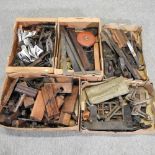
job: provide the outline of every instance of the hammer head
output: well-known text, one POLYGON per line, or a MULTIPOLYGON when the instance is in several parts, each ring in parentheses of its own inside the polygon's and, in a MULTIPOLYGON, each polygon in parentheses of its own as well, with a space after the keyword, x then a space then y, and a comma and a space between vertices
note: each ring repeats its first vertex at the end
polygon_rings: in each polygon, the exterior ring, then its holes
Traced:
POLYGON ((36 97, 37 93, 37 90, 33 88, 27 86, 20 83, 18 83, 15 89, 15 91, 20 93, 25 94, 28 96, 32 97, 36 97))

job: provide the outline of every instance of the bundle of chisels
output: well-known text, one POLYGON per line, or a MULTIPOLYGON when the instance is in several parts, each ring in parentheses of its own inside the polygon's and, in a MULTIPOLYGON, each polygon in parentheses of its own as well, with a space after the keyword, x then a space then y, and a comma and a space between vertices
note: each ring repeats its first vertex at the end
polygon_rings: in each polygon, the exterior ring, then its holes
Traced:
POLYGON ((46 67, 53 66, 54 47, 55 45, 55 25, 54 25, 50 23, 46 23, 44 24, 36 24, 27 26, 19 25, 18 28, 17 32, 18 40, 17 54, 15 59, 14 62, 14 66, 33 66, 46 67))
POLYGON ((94 49, 96 50, 97 49, 98 51, 98 48, 93 48, 95 47, 98 46, 97 38, 98 32, 97 28, 90 28, 80 29, 70 28, 63 26, 61 26, 60 29, 60 51, 58 56, 56 56, 60 58, 60 62, 58 62, 58 68, 59 68, 63 69, 64 73, 68 71, 66 70, 73 70, 76 72, 82 72, 84 75, 86 71, 91 71, 95 70, 94 59, 94 49))
POLYGON ((34 78, 36 79, 25 78, 15 79, 12 81, 6 94, 2 101, 0 111, 0 120, 1 124, 8 126, 17 127, 29 127, 29 128, 33 127, 37 128, 46 127, 54 127, 52 128, 61 127, 66 127, 70 126, 71 127, 76 125, 78 121, 78 106, 79 84, 77 80, 70 78, 55 78, 45 77, 43 78, 34 78))
POLYGON ((102 39, 103 52, 104 60, 104 69, 105 75, 107 78, 115 76, 120 77, 118 76, 123 76, 127 78, 140 79, 145 80, 148 78, 147 77, 145 69, 145 65, 142 53, 141 33, 141 31, 130 31, 118 29, 108 28, 103 28, 101 35, 102 39))
POLYGON ((154 107, 153 103, 154 99, 154 92, 152 84, 148 81, 141 81, 131 80, 121 77, 116 78, 113 77, 97 83, 83 82, 82 85, 81 107, 82 121, 82 128, 84 129, 102 131, 134 131, 140 129, 146 129, 154 127, 154 107))

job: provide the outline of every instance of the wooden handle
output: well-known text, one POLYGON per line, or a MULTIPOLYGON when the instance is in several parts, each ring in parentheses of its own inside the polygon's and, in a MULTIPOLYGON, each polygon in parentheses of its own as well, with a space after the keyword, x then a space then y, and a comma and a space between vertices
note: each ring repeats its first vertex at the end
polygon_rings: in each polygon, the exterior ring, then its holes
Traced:
POLYGON ((16 106, 14 110, 13 111, 13 112, 17 112, 18 108, 22 105, 23 102, 25 97, 26 97, 26 94, 23 94, 18 101, 16 106))

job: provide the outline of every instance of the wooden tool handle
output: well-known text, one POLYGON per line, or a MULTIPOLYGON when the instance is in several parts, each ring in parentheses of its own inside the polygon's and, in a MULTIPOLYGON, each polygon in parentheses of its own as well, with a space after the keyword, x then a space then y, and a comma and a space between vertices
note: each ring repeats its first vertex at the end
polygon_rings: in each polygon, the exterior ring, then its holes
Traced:
POLYGON ((17 112, 18 108, 22 105, 23 102, 25 97, 26 97, 26 94, 23 94, 18 101, 16 106, 14 110, 13 111, 13 112, 17 112))

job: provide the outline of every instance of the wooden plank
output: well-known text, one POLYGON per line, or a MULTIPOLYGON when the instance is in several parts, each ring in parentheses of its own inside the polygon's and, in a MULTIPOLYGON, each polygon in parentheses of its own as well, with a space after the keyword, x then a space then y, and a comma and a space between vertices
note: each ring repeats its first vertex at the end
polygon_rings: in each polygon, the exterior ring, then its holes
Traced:
POLYGON ((72 83, 73 79, 72 77, 62 76, 64 77, 56 77, 56 82, 59 83, 72 83))
POLYGON ((17 73, 17 72, 22 74, 23 73, 29 73, 27 74, 34 73, 45 74, 49 73, 47 74, 51 73, 55 72, 54 71, 52 67, 7 67, 6 70, 7 75, 8 74, 17 73))
POLYGON ((64 97, 65 96, 61 95, 56 97, 56 101, 58 108, 59 109, 60 109, 64 102, 64 97))
POLYGON ((48 93, 49 97, 48 104, 46 105, 50 106, 51 109, 51 113, 49 117, 52 117, 57 118, 57 117, 60 113, 55 99, 56 95, 56 92, 54 90, 52 85, 50 84, 51 85, 47 85, 47 89, 46 89, 48 93))
POLYGON ((16 17, 16 22, 19 23, 25 22, 31 24, 34 22, 36 23, 37 21, 37 25, 38 24, 46 22, 56 22, 57 20, 57 18, 22 18, 24 17, 20 18, 21 17, 17 18, 16 17))
POLYGON ((65 97, 65 100, 61 111, 63 112, 72 113, 73 113, 75 105, 77 100, 79 87, 77 86, 73 86, 72 94, 65 97))
POLYGON ((59 17, 58 20, 60 24, 61 22, 64 23, 68 23, 72 22, 76 24, 78 23, 82 23, 80 22, 89 24, 92 23, 99 23, 100 21, 100 19, 99 18, 95 18, 83 17, 59 17))
POLYGON ((0 114, 0 123, 4 123, 6 119, 6 115, 2 114, 0 114))
POLYGON ((31 107, 34 103, 34 98, 26 96, 24 100, 24 107, 27 108, 31 107))
POLYGON ((11 84, 10 85, 9 89, 7 90, 6 94, 3 99, 1 103, 0 109, 0 113, 2 110, 4 105, 5 106, 6 105, 10 98, 13 91, 15 87, 17 82, 18 82, 18 78, 14 80, 13 80, 11 84))
POLYGON ((127 38, 124 33, 121 33, 123 32, 117 29, 111 29, 112 36, 115 42, 118 44, 119 48, 122 48, 127 46, 127 38))
POLYGON ((36 99, 31 113, 30 117, 35 120, 40 121, 43 119, 44 114, 45 110, 45 106, 43 98, 41 91, 39 91, 36 99))
POLYGON ((44 87, 42 89, 43 97, 47 113, 48 117, 50 118, 57 117, 60 112, 59 112, 57 104, 55 98, 55 91, 54 93, 53 88, 51 84, 44 84, 44 87))
POLYGON ((62 89, 62 92, 59 93, 72 93, 72 83, 51 83, 52 86, 55 90, 62 89))
POLYGON ((67 71, 67 55, 66 51, 67 53, 66 44, 65 37, 63 32, 61 31, 60 45, 60 51, 61 55, 60 66, 63 70, 64 72, 65 75, 67 71))
POLYGON ((50 113, 50 107, 47 106, 47 104, 49 97, 46 91, 46 90, 45 86, 41 88, 41 90, 44 102, 46 109, 47 114, 49 117, 50 113))
POLYGON ((73 45, 70 38, 69 38, 68 34, 64 28, 61 29, 61 30, 64 35, 64 36, 66 40, 66 47, 67 53, 70 58, 72 65, 72 66, 75 72, 76 71, 80 71, 80 70, 84 71, 84 69, 79 58, 73 45))
POLYGON ((94 57, 95 69, 96 71, 100 71, 101 70, 100 66, 100 62, 99 49, 99 45, 100 44, 96 43, 94 45, 94 57))
POLYGON ((61 112, 59 120, 59 123, 63 125, 68 126, 71 118, 71 114, 66 113, 62 112, 61 112))
POLYGON ((106 24, 101 28, 104 29, 104 28, 111 29, 115 29, 127 31, 134 32, 141 32, 142 31, 142 27, 140 26, 134 25, 130 24, 132 25, 125 24, 113 23, 109 23, 111 24, 106 24))

